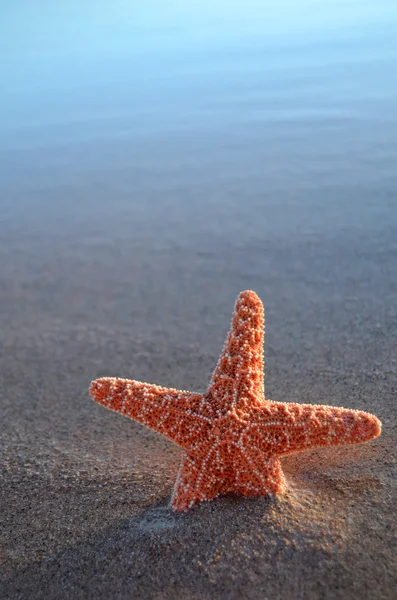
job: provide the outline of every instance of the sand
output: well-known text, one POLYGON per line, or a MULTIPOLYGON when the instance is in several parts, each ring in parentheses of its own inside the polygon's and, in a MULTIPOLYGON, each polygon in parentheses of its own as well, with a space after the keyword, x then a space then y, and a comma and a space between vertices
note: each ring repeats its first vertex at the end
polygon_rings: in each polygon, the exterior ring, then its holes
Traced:
POLYGON ((387 203, 370 236, 364 223, 371 221, 368 206, 359 222, 364 226, 296 232, 266 229, 265 209, 260 227, 245 236, 231 236, 233 218, 197 242, 194 220, 158 232, 150 219, 137 232, 132 225, 139 217, 137 211, 123 212, 120 202, 96 216, 81 216, 73 224, 68 215, 79 215, 77 206, 60 209, 61 218, 48 210, 43 224, 31 214, 9 217, 2 238, 0 329, 2 345, 0 367, 2 477, 1 482, 0 574, 2 598, 130 598, 155 599, 394 598, 397 584, 396 384, 396 238, 387 203), (290 489, 277 499, 226 497, 200 505, 187 514, 175 514, 167 507, 181 456, 179 449, 158 435, 93 403, 87 394, 90 380, 105 375, 128 377, 203 392, 223 344, 237 292, 252 287, 264 301, 266 312, 266 396, 275 400, 322 403, 373 411, 383 421, 383 436, 367 445, 301 453, 283 461, 290 489))

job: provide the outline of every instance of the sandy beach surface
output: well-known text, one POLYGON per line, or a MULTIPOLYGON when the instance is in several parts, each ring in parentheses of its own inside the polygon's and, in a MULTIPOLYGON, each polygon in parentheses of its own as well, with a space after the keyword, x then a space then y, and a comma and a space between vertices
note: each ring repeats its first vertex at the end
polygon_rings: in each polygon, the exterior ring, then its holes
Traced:
POLYGON ((82 50, 77 31, 67 60, 59 49, 49 60, 40 35, 25 57, 24 46, 8 38, 17 70, 4 63, 0 153, 0 457, 0 597, 6 599, 108 598, 171 599, 394 599, 397 587, 397 480, 396 476, 397 338, 397 146, 396 83, 390 75, 397 54, 391 25, 397 18, 388 2, 375 18, 362 8, 343 30, 330 18, 328 36, 297 28, 265 40, 261 38, 212 37, 201 55, 190 37, 186 54, 168 45, 166 53, 152 51, 149 70, 147 54, 117 46, 123 31, 114 27, 114 43, 95 60, 82 50), (277 499, 226 497, 205 503, 182 515, 167 508, 182 452, 159 435, 92 402, 87 392, 91 380, 101 376, 118 376, 204 392, 223 344, 237 293, 253 288, 264 302, 266 313, 265 358, 265 395, 273 400, 329 404, 376 413, 384 425, 380 439, 365 445, 297 454, 282 461, 290 489, 277 499))

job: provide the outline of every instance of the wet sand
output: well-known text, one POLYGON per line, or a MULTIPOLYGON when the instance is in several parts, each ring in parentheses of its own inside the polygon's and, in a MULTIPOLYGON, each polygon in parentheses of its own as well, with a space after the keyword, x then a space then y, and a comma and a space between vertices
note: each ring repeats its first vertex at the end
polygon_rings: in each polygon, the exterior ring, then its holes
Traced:
POLYGON ((1 489, 2 596, 7 598, 116 597, 153 598, 358 598, 392 598, 396 583, 396 470, 395 377, 396 371, 395 248, 393 239, 367 239, 356 254, 353 242, 320 239, 297 243, 286 252, 286 241, 240 247, 225 245, 216 249, 158 252, 152 247, 132 250, 130 240, 116 250, 97 240, 92 244, 57 238, 24 241, 22 235, 12 235, 1 249, 9 254, 7 283, 2 292, 1 328, 2 336, 1 381, 2 453, 5 457, 1 489), (383 435, 371 444, 300 454, 283 461, 290 487, 286 494, 276 499, 220 498, 181 515, 174 515, 167 507, 181 455, 179 449, 146 428, 93 404, 88 395, 89 380, 102 375, 119 375, 203 392, 227 332, 236 292, 253 286, 266 302, 266 395, 271 399, 330 404, 372 411, 383 421, 383 435), (46 241, 51 244, 51 252, 43 252, 46 241))

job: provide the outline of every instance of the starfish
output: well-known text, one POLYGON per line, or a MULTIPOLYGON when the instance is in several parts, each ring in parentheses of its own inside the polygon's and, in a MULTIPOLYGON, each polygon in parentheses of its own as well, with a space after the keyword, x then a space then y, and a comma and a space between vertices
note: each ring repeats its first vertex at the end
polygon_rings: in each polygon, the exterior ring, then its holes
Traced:
POLYGON ((319 447, 366 442, 375 439, 381 433, 381 424, 377 417, 366 412, 329 406, 278 402, 265 399, 263 363, 264 317, 263 305, 254 291, 246 290, 237 298, 230 331, 206 393, 194 393, 121 378, 104 377, 91 382, 90 394, 96 402, 135 420, 167 437, 181 447, 185 453, 172 495, 171 506, 175 511, 183 511, 202 501, 212 499, 221 494, 233 493, 245 496, 273 495, 284 491, 286 484, 279 459, 288 454, 319 447))

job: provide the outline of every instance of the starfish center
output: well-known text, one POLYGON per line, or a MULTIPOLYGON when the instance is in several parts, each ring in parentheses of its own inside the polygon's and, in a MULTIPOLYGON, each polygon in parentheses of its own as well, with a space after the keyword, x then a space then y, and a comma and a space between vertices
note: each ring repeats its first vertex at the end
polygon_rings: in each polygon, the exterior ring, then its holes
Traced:
POLYGON ((214 422, 210 433, 223 444, 230 444, 237 443, 247 425, 247 424, 236 415, 232 413, 214 422))

